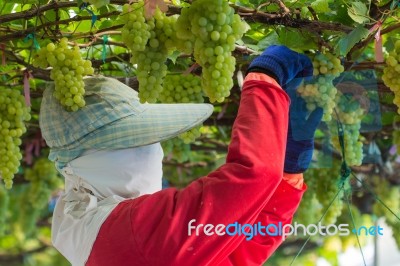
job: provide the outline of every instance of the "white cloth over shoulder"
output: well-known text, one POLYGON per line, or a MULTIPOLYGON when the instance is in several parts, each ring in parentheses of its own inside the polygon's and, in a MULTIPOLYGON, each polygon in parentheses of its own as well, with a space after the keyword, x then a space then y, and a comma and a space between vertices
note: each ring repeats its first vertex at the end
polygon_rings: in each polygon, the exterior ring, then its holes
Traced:
POLYGON ((162 164, 163 153, 160 143, 140 147, 117 150, 100 151, 94 150, 87 151, 80 157, 68 163, 66 167, 59 170, 65 178, 65 191, 57 202, 53 216, 52 227, 52 243, 74 266, 83 266, 88 258, 101 226, 115 207, 123 200, 135 198, 147 194, 151 194, 161 190, 162 164))

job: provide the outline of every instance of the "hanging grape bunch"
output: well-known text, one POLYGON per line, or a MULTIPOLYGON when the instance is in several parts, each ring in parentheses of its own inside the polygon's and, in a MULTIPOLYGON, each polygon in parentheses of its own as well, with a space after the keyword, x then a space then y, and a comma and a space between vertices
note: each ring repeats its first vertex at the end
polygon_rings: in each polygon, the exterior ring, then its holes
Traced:
POLYGON ((335 98, 337 90, 333 84, 333 80, 341 74, 344 70, 343 66, 341 64, 340 60, 330 53, 323 54, 322 52, 313 57, 313 63, 315 80, 312 80, 312 83, 306 83, 300 86, 298 89, 299 94, 304 98, 307 104, 307 110, 312 111, 319 107, 320 107, 324 110, 323 121, 331 121, 333 110, 335 106, 335 98))
POLYGON ((339 140, 338 133, 337 118, 342 125, 344 136, 344 145, 346 161, 349 166, 357 166, 361 165, 363 157, 363 144, 361 140, 360 130, 361 126, 361 121, 365 111, 358 100, 354 98, 350 95, 343 94, 339 91, 336 97, 336 104, 337 116, 332 122, 328 124, 332 134, 332 141, 335 148, 339 151, 341 151, 341 148, 339 140))
MULTIPOLYGON (((172 75, 167 75, 164 81, 164 86, 159 98, 161 102, 166 103, 200 103, 204 102, 201 84, 201 79, 197 76, 192 74, 180 75, 172 75)), ((200 128, 202 126, 198 126, 188 131, 183 133, 179 137, 186 145, 192 142, 201 135, 200 128)))
POLYGON ((383 71, 384 75, 383 73, 382 79, 385 85, 389 87, 394 93, 395 97, 393 101, 396 105, 398 108, 398 112, 400 115, 400 40, 396 40, 395 46, 394 50, 390 52, 388 57, 386 60, 386 64, 387 64, 383 71))
POLYGON ((21 136, 27 131, 24 122, 30 120, 30 109, 26 106, 24 97, 21 95, 19 90, 4 87, 0 87, 0 176, 3 180, 7 189, 11 189, 13 181, 12 180, 14 176, 18 171, 22 157, 21 151, 19 147, 22 143, 21 136))
POLYGON ((235 42, 241 38, 245 31, 245 26, 242 22, 239 15, 234 14, 234 9, 230 7, 227 1, 217 0, 197 0, 189 7, 183 9, 176 25, 177 36, 181 41, 186 49, 193 47, 194 57, 197 63, 203 67, 202 78, 202 83, 206 96, 208 96, 211 102, 221 102, 228 96, 233 85, 232 76, 235 69, 235 59, 231 54, 235 47, 235 42))
POLYGON ((48 66, 52 67, 50 78, 54 80, 55 86, 54 96, 67 111, 76 111, 85 105, 84 95, 85 93, 83 78, 86 75, 90 75, 94 73, 94 69, 92 68, 91 61, 82 59, 78 45, 71 49, 68 46, 68 38, 62 38, 58 44, 50 43, 45 47, 41 48, 38 52, 33 63, 34 66, 44 68, 48 66))

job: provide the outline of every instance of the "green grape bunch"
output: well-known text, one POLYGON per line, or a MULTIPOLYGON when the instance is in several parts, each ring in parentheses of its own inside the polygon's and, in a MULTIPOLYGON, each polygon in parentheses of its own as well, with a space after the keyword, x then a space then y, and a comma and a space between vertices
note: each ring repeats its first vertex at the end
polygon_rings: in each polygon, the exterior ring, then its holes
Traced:
POLYGON ((163 87, 164 79, 167 73, 167 65, 165 64, 168 57, 169 53, 175 49, 175 42, 173 41, 175 37, 175 33, 173 29, 177 19, 175 16, 167 16, 158 9, 157 8, 153 18, 147 21, 147 25, 149 25, 150 36, 143 51, 138 51, 132 50, 131 64, 137 64, 137 77, 139 84, 139 97, 141 102, 147 102, 152 103, 156 102, 163 87))
POLYGON ((313 224, 317 224, 326 210, 325 215, 321 222, 326 225, 333 224, 335 223, 337 218, 341 215, 343 207, 342 193, 340 193, 331 205, 331 202, 335 197, 339 190, 340 162, 335 160, 330 168, 309 168, 304 174, 304 178, 308 188, 303 197, 298 209, 293 220, 304 225, 313 224))
POLYGON ((203 68, 202 73, 202 83, 205 94, 209 98, 211 102, 221 102, 228 96, 233 85, 232 77, 235 69, 236 60, 232 55, 236 41, 240 39, 246 30, 246 26, 241 20, 240 16, 234 13, 234 9, 230 7, 228 1, 216 0, 196 0, 189 8, 183 8, 181 14, 176 23, 176 34, 183 44, 185 51, 193 49, 194 58, 199 65, 203 68))
POLYGON ((314 56, 314 57, 312 61, 314 70, 313 75, 315 76, 322 75, 326 75, 330 76, 335 77, 339 76, 344 70, 344 68, 341 64, 341 62, 339 58, 338 58, 334 55, 330 53, 319 53, 314 56))
POLYGON ((54 80, 55 86, 54 97, 61 102, 59 103, 69 111, 76 111, 85 105, 84 95, 85 93, 83 78, 86 75, 90 75, 94 73, 94 69, 92 67, 91 61, 82 59, 78 45, 70 49, 68 46, 68 38, 62 38, 58 44, 50 43, 39 50, 33 62, 34 66, 44 68, 51 66, 50 78, 54 80))
POLYGON ((125 43, 129 50, 133 52, 143 52, 151 35, 150 31, 151 29, 150 25, 146 21, 144 14, 144 5, 143 1, 131 4, 124 4, 122 8, 122 13, 120 16, 121 21, 124 25, 121 32, 122 41, 125 43))
POLYGON ((201 77, 191 74, 187 74, 179 75, 171 74, 167 75, 164 81, 163 88, 162 92, 160 93, 159 100, 164 103, 203 103, 204 101, 202 89, 201 84, 201 77))
POLYGON ((398 108, 397 112, 400 114, 400 40, 396 40, 395 46, 394 50, 390 52, 388 57, 386 60, 386 66, 383 71, 383 74, 382 79, 385 85, 389 87, 394 93, 395 97, 393 101, 394 103, 398 108))
MULTIPOLYGON (((204 101, 202 89, 201 84, 201 78, 195 75, 191 74, 187 74, 179 75, 175 74, 171 74, 166 76, 165 81, 164 79, 163 89, 160 94, 159 100, 164 103, 203 103, 204 101)), ((201 126, 198 126, 178 136, 181 138, 186 145, 192 142, 201 135, 200 130, 201 126)))
POLYGON ((25 179, 30 182, 29 191, 31 203, 33 207, 37 209, 41 209, 47 205, 51 196, 52 192, 60 185, 61 181, 59 177, 56 169, 53 162, 52 162, 46 158, 39 158, 35 163, 31 169, 27 169, 25 173, 25 179))
POLYGON ((316 76, 312 83, 307 82, 298 87, 298 93, 305 99, 308 111, 312 111, 319 107, 323 108, 324 113, 322 121, 331 121, 333 112, 335 105, 335 99, 337 92, 337 88, 333 84, 333 80, 343 72, 344 68, 341 64, 340 59, 329 53, 319 53, 312 57, 313 68, 314 70, 313 75, 316 76))
POLYGON ((26 127, 24 122, 29 121, 31 117, 30 114, 30 108, 26 106, 24 97, 21 94, 19 90, 4 87, 0 87, 0 176, 3 180, 7 189, 11 188, 13 183, 12 179, 18 171, 22 157, 20 146, 22 143, 21 137, 26 131, 26 127))
POLYGON ((344 137, 344 150, 346 161, 349 166, 358 166, 362 164, 363 156, 363 149, 362 136, 360 133, 361 125, 361 121, 365 112, 363 107, 358 100, 345 94, 338 92, 336 99, 336 113, 337 115, 328 125, 332 135, 332 144, 337 150, 341 152, 341 148, 338 131, 338 120, 342 126, 344 137))
POLYGON ((331 121, 333 112, 335 105, 335 99, 337 92, 337 88, 332 84, 332 79, 328 77, 320 76, 314 82, 309 84, 305 83, 299 86, 297 90, 300 96, 305 100, 306 104, 307 110, 311 112, 315 110, 318 106, 324 110, 322 121, 331 121))

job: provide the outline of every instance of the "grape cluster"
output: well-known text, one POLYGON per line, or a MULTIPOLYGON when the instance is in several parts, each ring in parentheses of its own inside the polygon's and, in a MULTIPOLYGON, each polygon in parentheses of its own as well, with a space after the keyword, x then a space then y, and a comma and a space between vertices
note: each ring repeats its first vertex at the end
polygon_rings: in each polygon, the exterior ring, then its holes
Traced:
POLYGON ((397 154, 400 155, 400 130, 396 129, 397 130, 393 130, 392 136, 393 140, 393 144, 396 145, 397 154))
POLYGON ((41 158, 36 161, 32 169, 27 169, 25 173, 25 179, 30 181, 29 191, 32 207, 37 209, 41 209, 47 205, 51 196, 51 194, 58 185, 59 187, 61 179, 58 176, 56 168, 52 162, 45 158, 41 158))
POLYGON ((302 84, 298 89, 299 94, 304 98, 307 104, 307 110, 312 111, 319 107, 320 107, 324 110, 323 121, 331 121, 333 110, 335 106, 335 99, 337 92, 337 90, 333 83, 334 78, 338 77, 344 70, 340 60, 332 54, 328 53, 319 53, 313 57, 312 61, 314 70, 315 79, 309 82, 302 84))
POLYGON ((185 143, 182 139, 178 138, 174 138, 165 141, 161 143, 165 155, 168 157, 171 155, 180 163, 182 163, 189 160, 190 159, 191 151, 190 145, 185 143))
POLYGON ((400 40, 397 40, 395 44, 395 49, 389 53, 389 55, 387 59, 386 60, 386 64, 387 64, 383 71, 383 74, 382 79, 385 85, 387 86, 394 92, 395 96, 394 101, 393 99, 394 105, 395 103, 398 108, 398 112, 400 115, 400 40))
POLYGON ((314 111, 317 107, 321 107, 324 111, 322 121, 329 121, 332 119, 332 115, 335 105, 335 97, 337 93, 337 89, 333 84, 331 79, 327 77, 321 77, 316 78, 315 82, 309 83, 305 83, 299 87, 297 91, 306 102, 307 109, 310 111, 314 111))
POLYGON ((150 29, 150 37, 143 52, 136 51, 132 51, 131 63, 137 64, 137 78, 139 82, 139 97, 142 102, 147 102, 152 103, 156 102, 163 87, 163 82, 167 72, 167 67, 165 63, 168 57, 169 52, 174 49, 174 39, 175 33, 173 30, 174 25, 176 22, 177 17, 168 17, 158 9, 157 9, 153 18, 147 22, 150 29))
POLYGON ((363 157, 363 144, 361 140, 362 136, 360 135, 361 121, 364 111, 360 104, 357 100, 345 95, 346 94, 338 93, 336 99, 336 108, 338 116, 332 123, 328 124, 332 134, 332 142, 334 146, 337 150, 341 151, 341 147, 339 141, 337 121, 338 119, 342 125, 344 136, 344 144, 346 161, 349 166, 357 166, 361 165, 363 157))
POLYGON ((30 120, 30 109, 25 104, 25 100, 18 90, 4 87, 0 87, 0 176, 3 180, 7 189, 10 189, 12 186, 14 174, 18 172, 22 155, 19 147, 22 143, 21 136, 27 131, 24 122, 30 120))
POLYGON ((231 54, 235 47, 235 42, 240 39, 245 31, 245 27, 240 18, 229 5, 227 1, 217 0, 196 0, 190 7, 182 9, 181 14, 176 24, 177 37, 181 39, 184 43, 184 49, 189 51, 193 46, 194 56, 197 63, 203 67, 202 78, 203 89, 211 102, 221 102, 228 96, 233 85, 232 77, 235 69, 235 59, 231 54))
POLYGON ((307 185, 308 189, 304 195, 301 203, 298 209, 294 220, 305 225, 312 224, 316 224, 322 216, 323 213, 327 210, 327 212, 321 222, 323 224, 331 224, 335 223, 337 218, 341 213, 343 208, 342 194, 341 192, 329 208, 328 211, 327 208, 339 190, 340 162, 335 160, 330 168, 309 168, 304 174, 304 178, 307 185))
MULTIPOLYGON (((192 74, 176 75, 171 74, 167 75, 164 81, 163 88, 159 96, 159 100, 164 103, 200 103, 204 102, 202 91, 201 82, 201 78, 197 76, 192 74)), ((192 142, 201 135, 200 130, 201 126, 198 126, 188 131, 183 133, 179 136, 186 145, 192 142)))
POLYGON ((122 13, 120 17, 121 21, 124 25, 122 29, 121 34, 122 40, 126 45, 132 52, 143 52, 150 37, 150 25, 146 21, 144 14, 144 5, 143 1, 131 4, 124 4, 122 9, 122 13))
POLYGON ((320 53, 316 55, 315 56, 312 61, 314 70, 313 76, 324 75, 326 75, 330 76, 335 77, 339 76, 344 70, 344 68, 341 64, 341 62, 339 58, 335 57, 335 55, 328 53, 322 54, 324 53, 320 53))
POLYGON ((167 75, 164 81, 163 88, 159 96, 159 100, 164 103, 200 103, 204 102, 202 91, 201 82, 201 78, 197 76, 192 74, 182 75, 167 75))
MULTIPOLYGON (((400 210, 400 200, 399 202, 400 194, 400 187, 391 185, 387 180, 382 178, 378 176, 374 176, 373 180, 373 184, 374 192, 381 201, 394 213, 399 214, 400 210)), ((373 206, 373 214, 379 217, 385 217, 386 221, 389 222, 397 223, 399 222, 395 216, 385 207, 384 207, 382 203, 376 200, 373 206)))
POLYGON ((55 83, 55 88, 54 95, 60 102, 68 111, 76 111, 85 105, 84 94, 85 92, 83 78, 86 75, 90 75, 94 73, 94 69, 92 68, 91 61, 82 59, 78 45, 71 49, 68 46, 68 42, 67 38, 62 38, 58 44, 50 43, 45 47, 41 48, 36 55, 33 65, 38 67, 45 68, 49 65, 52 67, 50 77, 55 83))

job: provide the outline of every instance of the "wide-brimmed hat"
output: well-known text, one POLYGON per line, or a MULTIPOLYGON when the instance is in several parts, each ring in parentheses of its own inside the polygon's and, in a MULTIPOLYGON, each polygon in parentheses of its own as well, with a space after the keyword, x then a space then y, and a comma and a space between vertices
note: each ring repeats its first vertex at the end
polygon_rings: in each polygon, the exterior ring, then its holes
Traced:
POLYGON ((53 94, 54 90, 51 86, 44 91, 39 118, 42 135, 50 149, 49 159, 57 162, 61 166, 80 156, 83 151, 89 149, 119 149, 143 146, 172 138, 200 124, 212 114, 213 106, 209 104, 141 104, 136 91, 115 79, 101 76, 85 78, 85 96, 86 106, 74 112, 66 111, 55 98, 53 94))

